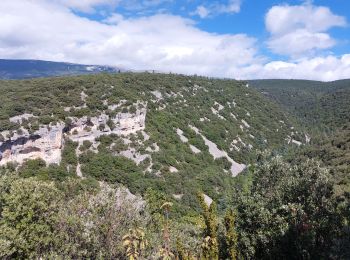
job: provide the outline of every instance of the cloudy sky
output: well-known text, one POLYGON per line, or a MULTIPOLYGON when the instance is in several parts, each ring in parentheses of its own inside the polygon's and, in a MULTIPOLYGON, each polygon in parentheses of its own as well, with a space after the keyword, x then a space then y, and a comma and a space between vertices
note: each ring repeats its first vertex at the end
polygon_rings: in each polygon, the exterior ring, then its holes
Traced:
POLYGON ((242 79, 265 78, 298 78, 328 81, 350 77, 350 0, 316 0, 312 1, 290 0, 283 1, 273 0, 110 0, 0 0, 0 58, 13 59, 37 59, 88 64, 111 65, 134 70, 151 70, 242 79))

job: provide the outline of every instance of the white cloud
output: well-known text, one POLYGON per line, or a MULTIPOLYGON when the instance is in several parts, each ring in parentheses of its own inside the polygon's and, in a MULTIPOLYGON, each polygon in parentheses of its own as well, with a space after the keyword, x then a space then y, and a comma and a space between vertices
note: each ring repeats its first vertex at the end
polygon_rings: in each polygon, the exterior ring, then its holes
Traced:
POLYGON ((225 13, 231 14, 234 13, 239 13, 241 8, 241 0, 229 0, 225 5, 224 3, 215 1, 208 5, 199 5, 196 9, 191 15, 197 15, 201 18, 205 18, 214 16, 219 15, 225 13))
POLYGON ((201 5, 199 6, 198 6, 196 10, 193 14, 197 15, 201 18, 205 18, 208 17, 209 13, 210 14, 209 10, 205 7, 201 5))
POLYGON ((299 29, 292 32, 282 35, 278 37, 274 37, 269 40, 268 45, 271 50, 276 53, 294 57, 299 57, 307 53, 312 54, 316 50, 327 49, 332 47, 337 43, 334 39, 330 37, 330 35, 326 33, 313 33, 308 31, 304 29, 299 29))
POLYGON ((220 35, 208 33, 197 29, 193 21, 176 16, 166 15, 159 15, 127 20, 117 15, 113 16, 110 21, 117 17, 119 23, 110 25, 86 19, 75 15, 69 9, 47 2, 39 4, 33 1, 25 0, 1 0, 0 5, 0 56, 4 58, 30 58, 52 60, 62 60, 81 63, 121 65, 127 68, 139 70, 148 69, 177 72, 190 74, 195 73, 204 75, 221 76, 226 75, 227 68, 234 66, 238 67, 259 61, 256 56, 255 39, 242 34, 234 35, 220 35))
POLYGON ((240 77, 245 79, 254 78, 268 79, 272 78, 287 79, 305 79, 326 81, 330 81, 349 78, 350 72, 350 54, 345 54, 340 57, 330 56, 307 59, 301 60, 297 62, 273 61, 266 64, 259 64, 248 66, 241 71, 240 77))
MULTIPOLYGON (((340 57, 330 56, 299 60, 295 62, 275 61, 267 62, 265 58, 259 55, 256 39, 243 34, 216 34, 203 31, 197 28, 194 21, 177 16, 167 15, 160 15, 131 19, 126 19, 116 13, 103 22, 94 21, 75 15, 67 6, 47 0, 0 0, 0 58, 7 58, 37 59, 73 62, 87 64, 108 64, 136 70, 157 70, 167 72, 247 79, 256 78, 303 78, 308 79, 331 80, 350 77, 350 53, 340 57)), ((275 29, 284 33, 287 29, 275 29)))
POLYGON ((122 21, 123 21, 124 17, 120 14, 116 13, 114 13, 102 21, 105 23, 110 24, 117 24, 122 21))
POLYGON ((309 3, 298 6, 282 5, 272 7, 268 12, 265 19, 266 28, 271 35, 271 37, 268 42, 269 47, 274 53, 292 56, 293 58, 312 53, 318 50, 328 49, 336 44, 336 40, 331 37, 327 32, 331 28, 337 26, 346 26, 346 18, 331 13, 330 8, 314 6, 309 3))
POLYGON ((78 10, 85 12, 92 12, 94 11, 94 7, 99 6, 108 6, 115 7, 122 1, 120 0, 53 0, 53 2, 56 2, 64 5, 70 8, 78 10))
MULTIPOLYGON (((144 9, 151 8, 158 6, 162 4, 169 3, 173 2, 175 0, 51 0, 51 1, 65 6, 74 10, 82 11, 83 12, 90 13, 94 12, 96 7, 109 7, 113 11, 117 7, 123 7, 129 10, 137 10, 139 11, 144 9)), ((49 1, 47 0, 35 0, 38 1, 49 1)))
POLYGON ((221 5, 220 8, 221 12, 224 13, 236 13, 240 12, 241 2, 241 0, 229 0, 229 2, 225 5, 221 5))

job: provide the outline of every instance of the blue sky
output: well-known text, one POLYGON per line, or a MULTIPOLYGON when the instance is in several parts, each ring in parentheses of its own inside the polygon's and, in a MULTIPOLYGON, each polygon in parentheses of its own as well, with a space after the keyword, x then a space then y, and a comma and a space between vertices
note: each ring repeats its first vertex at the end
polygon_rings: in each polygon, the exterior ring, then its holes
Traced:
POLYGON ((332 80, 350 77, 350 0, 283 1, 273 0, 184 0, 180 1, 170 0, 1 0, 0 5, 0 58, 41 59, 82 63, 111 65, 136 70, 152 70, 244 79, 257 78, 299 78, 325 80, 332 80))

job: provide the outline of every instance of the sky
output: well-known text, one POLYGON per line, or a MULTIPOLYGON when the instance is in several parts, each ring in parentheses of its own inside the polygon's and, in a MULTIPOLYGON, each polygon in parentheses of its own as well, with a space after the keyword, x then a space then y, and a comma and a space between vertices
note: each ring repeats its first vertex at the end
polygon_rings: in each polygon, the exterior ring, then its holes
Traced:
POLYGON ((102 0, 0 0, 0 59, 37 59, 85 64, 108 65, 130 70, 155 70, 161 72, 167 72, 239 79, 283 78, 288 79, 309 79, 327 81, 350 78, 350 0, 289 0, 283 1, 273 0, 102 0))

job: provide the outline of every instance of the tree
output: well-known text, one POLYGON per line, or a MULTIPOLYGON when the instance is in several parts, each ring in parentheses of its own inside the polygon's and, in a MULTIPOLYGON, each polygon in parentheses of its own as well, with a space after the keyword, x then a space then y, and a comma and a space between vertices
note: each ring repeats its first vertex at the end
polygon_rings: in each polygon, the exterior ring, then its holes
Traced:
POLYGON ((38 258, 46 252, 50 251, 54 244, 56 236, 56 231, 54 230, 61 194, 52 182, 46 182, 38 181, 32 177, 27 179, 17 179, 12 182, 6 193, 2 194, 2 208, 0 224, 0 256, 6 258, 38 258))
POLYGON ((144 210, 144 202, 140 197, 132 195, 127 189, 101 183, 100 190, 96 193, 85 192, 68 201, 61 209, 59 213, 59 220, 56 228, 59 230, 58 236, 61 246, 57 248, 59 255, 74 259, 94 259, 98 258, 107 259, 123 259, 125 256, 125 248, 131 248, 128 252, 131 256, 137 253, 141 254, 140 250, 144 251, 146 245, 145 234, 143 230, 148 220, 147 214, 144 210), (133 242, 127 246, 127 240, 133 242), (133 243, 137 243, 136 247, 133 243))
POLYGON ((172 203, 168 202, 164 202, 160 208, 164 213, 163 235, 163 242, 164 240, 163 247, 159 250, 159 254, 161 258, 161 259, 166 260, 174 259, 175 256, 174 255, 171 251, 170 244, 170 239, 169 220, 169 213, 171 206, 172 208, 172 203))
POLYGON ((229 259, 234 260, 238 259, 238 253, 237 248, 238 240, 238 236, 235 225, 236 225, 236 216, 233 210, 228 210, 225 216, 224 222, 225 226, 226 234, 225 233, 227 253, 229 258, 229 259))
POLYGON ((184 247, 180 239, 178 238, 177 237, 176 246, 177 254, 177 258, 180 260, 190 260, 190 258, 188 254, 184 248, 184 247))
POLYGON ((214 201, 208 206, 204 198, 204 194, 198 194, 199 203, 202 209, 202 213, 204 220, 205 224, 204 233, 204 238, 202 244, 202 253, 203 259, 213 260, 218 259, 219 255, 218 242, 217 236, 218 224, 216 209, 216 205, 214 201))
POLYGON ((128 235, 127 233, 122 239, 123 243, 123 247, 125 248, 127 258, 130 260, 135 260, 143 257, 143 253, 148 243, 145 237, 145 232, 140 228, 129 229, 128 235))
POLYGON ((296 258, 328 258, 335 239, 340 233, 341 225, 339 215, 336 210, 337 204, 333 196, 333 185, 327 170, 320 167, 316 161, 309 160, 298 165, 292 165, 284 161, 279 157, 275 157, 269 162, 263 164, 256 168, 253 179, 252 189, 247 195, 241 196, 237 202, 237 210, 239 218, 236 225, 240 235, 238 246, 244 258, 286 258, 292 256, 296 258))

